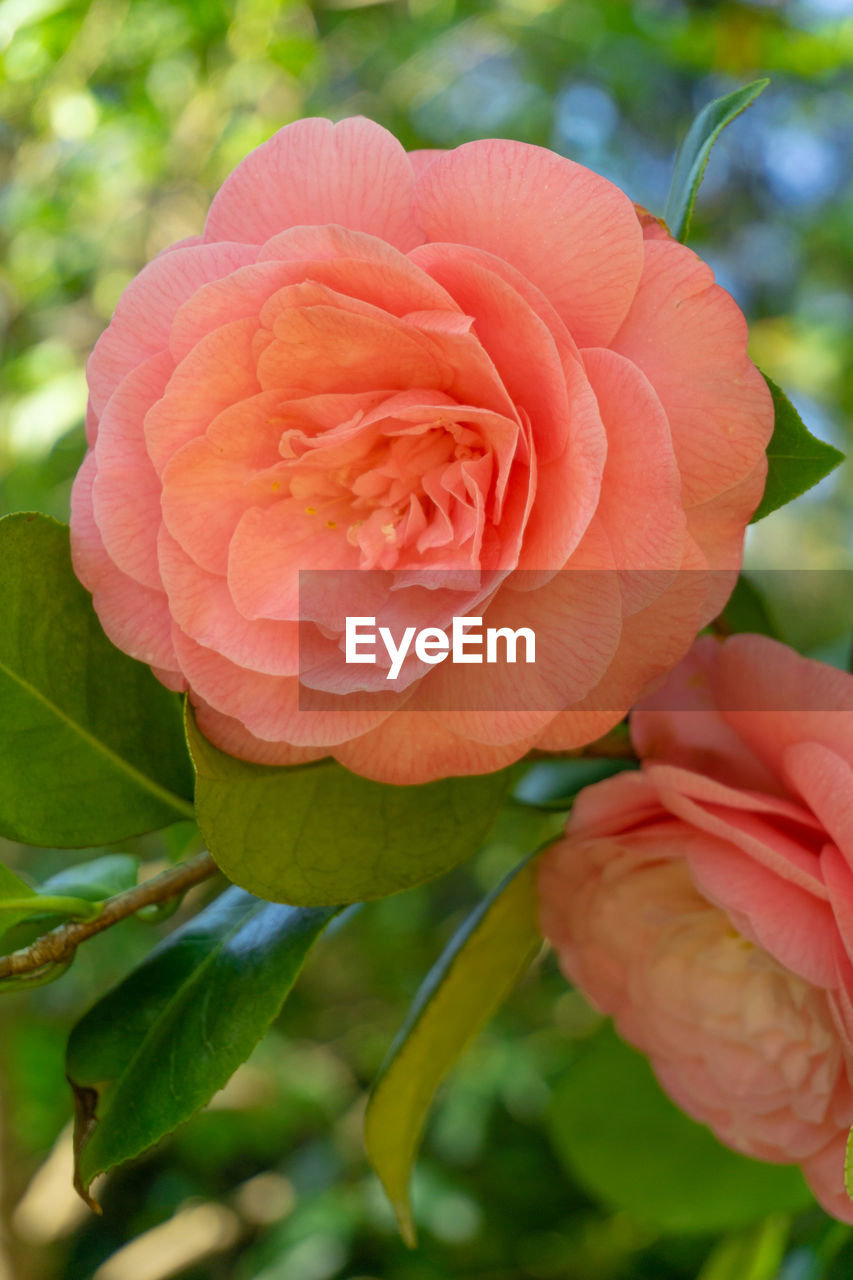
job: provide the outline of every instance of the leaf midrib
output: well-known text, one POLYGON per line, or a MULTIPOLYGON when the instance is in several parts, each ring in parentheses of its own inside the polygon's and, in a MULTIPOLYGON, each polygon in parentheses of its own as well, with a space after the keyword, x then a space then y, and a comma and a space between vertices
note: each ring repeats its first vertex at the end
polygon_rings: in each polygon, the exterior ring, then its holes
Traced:
POLYGON ((84 743, 107 760, 118 773, 123 773, 143 789, 172 808, 186 818, 195 819, 194 806, 154 780, 137 768, 73 719, 34 685, 0 658, 0 673, 4 674, 26 693, 44 706, 62 723, 72 730, 84 743))

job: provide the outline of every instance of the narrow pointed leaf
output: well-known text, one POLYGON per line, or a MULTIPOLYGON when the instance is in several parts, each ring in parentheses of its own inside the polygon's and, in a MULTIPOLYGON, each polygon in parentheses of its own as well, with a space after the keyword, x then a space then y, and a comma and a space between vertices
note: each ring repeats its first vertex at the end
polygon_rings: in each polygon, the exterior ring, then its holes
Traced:
POLYGON ((819 439, 810 433, 787 396, 771 379, 764 375, 772 396, 775 410, 774 431, 767 448, 768 472, 763 498, 752 519, 752 524, 788 503, 811 488, 843 462, 845 455, 833 446, 819 439))
POLYGON ((67 527, 41 514, 15 514, 0 520, 0 599, 4 605, 0 634, 0 834, 25 843, 62 847, 97 846, 192 816, 190 767, 181 726, 179 700, 156 681, 148 668, 117 651, 104 636, 88 594, 72 572, 67 527))
POLYGON ((537 924, 534 863, 528 861, 506 878, 470 915, 423 983, 370 1096, 365 1122, 365 1140, 368 1157, 383 1185, 396 1214, 402 1237, 414 1246, 415 1234, 409 1197, 410 1174, 432 1099, 441 1081, 468 1044, 493 1015, 537 953, 542 941, 537 924))
POLYGON ((712 148, 721 131, 761 94, 769 83, 769 79, 760 79, 707 104, 696 116, 676 155, 673 175, 664 213, 664 219, 673 236, 683 242, 687 237, 696 198, 712 148))
POLYGON ((729 1235, 718 1244, 704 1264, 697 1280, 777 1280, 784 1257, 790 1229, 790 1221, 785 1215, 772 1215, 751 1229, 729 1235))
POLYGON ((85 1197, 94 1176, 139 1155, 190 1117, 218 1091, 250 1053, 278 1013, 315 940, 336 913, 336 908, 306 910, 263 902, 236 888, 231 888, 162 943, 127 978, 98 1002, 73 1029, 68 1045, 66 1071, 75 1095, 76 1186, 85 1197))
POLYGON ((332 760, 294 769, 254 765, 222 753, 200 733, 191 714, 187 716, 187 734, 197 772, 195 812, 207 847, 228 878, 242 887, 269 900, 309 906, 370 900, 403 890, 443 874, 476 851, 503 800, 510 783, 510 771, 459 778, 448 778, 418 786, 390 786, 354 775, 332 760))

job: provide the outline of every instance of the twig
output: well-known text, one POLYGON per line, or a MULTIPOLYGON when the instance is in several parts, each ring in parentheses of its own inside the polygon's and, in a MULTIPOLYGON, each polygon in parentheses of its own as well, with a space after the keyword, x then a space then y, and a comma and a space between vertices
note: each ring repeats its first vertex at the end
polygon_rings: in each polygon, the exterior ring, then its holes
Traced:
POLYGON ((39 938, 29 946, 0 958, 0 980, 30 977, 31 981, 44 971, 58 965, 68 966, 73 958, 78 946, 89 938, 136 914, 141 908, 163 902, 185 892, 216 873, 217 867, 209 853, 204 851, 131 889, 106 900, 100 913, 93 919, 65 923, 39 938))

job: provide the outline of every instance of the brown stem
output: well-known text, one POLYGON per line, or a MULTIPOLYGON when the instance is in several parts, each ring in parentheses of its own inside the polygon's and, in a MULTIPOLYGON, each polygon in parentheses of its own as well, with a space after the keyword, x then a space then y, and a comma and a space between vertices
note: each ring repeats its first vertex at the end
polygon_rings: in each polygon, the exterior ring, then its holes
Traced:
POLYGON ((158 904, 183 893, 216 873, 217 868, 210 854, 204 851, 131 889, 106 900, 101 914, 90 920, 65 923, 39 938, 29 946, 0 958, 0 980, 37 974, 41 971, 71 962, 78 946, 89 938, 111 927, 147 906, 158 904))
POLYGON ((592 758, 638 759, 629 737, 624 731, 614 730, 598 740, 579 748, 562 751, 531 750, 525 758, 531 760, 586 759, 592 758))

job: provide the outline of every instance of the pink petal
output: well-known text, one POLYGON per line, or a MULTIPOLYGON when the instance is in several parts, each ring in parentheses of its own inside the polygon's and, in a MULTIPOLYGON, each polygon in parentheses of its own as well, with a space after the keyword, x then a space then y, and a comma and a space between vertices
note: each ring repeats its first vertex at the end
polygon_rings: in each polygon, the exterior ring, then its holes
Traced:
POLYGON ((642 232, 629 199, 615 186, 587 169, 547 150, 517 142, 497 140, 472 142, 435 159, 420 176, 415 193, 416 206, 428 240, 472 245, 492 252, 523 272, 553 303, 579 345, 608 345, 628 311, 642 270, 642 232))
POLYGON ((128 372, 147 358, 168 348, 171 322, 181 304, 207 282, 225 276, 254 259, 256 252, 244 245, 230 244, 186 246, 156 257, 132 280, 122 294, 111 322, 96 344, 87 366, 87 375, 94 410, 99 414, 117 385, 128 372))
POLYGON ((826 989, 835 986, 834 920, 831 906, 752 859, 744 856, 742 850, 721 839, 708 839, 693 832, 685 839, 684 850, 694 880, 702 895, 726 911, 738 931, 767 951, 785 967, 812 984, 826 989))
POLYGON ((348 541, 342 528, 328 529, 321 517, 297 511, 292 503, 287 501, 263 510, 257 507, 249 508, 241 518, 230 544, 228 572, 229 589, 238 610, 248 619, 264 617, 284 621, 296 621, 300 618, 299 587, 299 570, 359 570, 358 549, 348 541))
POLYGON ((172 456, 189 441, 203 435, 216 416, 226 408, 255 395, 261 390, 255 370, 253 340, 258 328, 257 320, 247 318, 221 327, 200 341, 177 367, 162 398, 149 410, 145 420, 146 445, 153 464, 161 475, 172 456))
POLYGON ((849 1122, 828 1145, 802 1162, 803 1173, 812 1191, 827 1213, 841 1221, 853 1224, 853 1204, 844 1187, 846 1150, 849 1122))
POLYGON ((362 736, 336 745, 333 753, 342 765, 377 781, 393 784, 408 785, 423 783, 449 776, 462 776, 492 772, 511 764, 525 754, 532 743, 524 740, 506 745, 489 745, 458 737, 445 727, 445 717, 438 713, 398 711, 377 728, 362 736))
POLYGON ((686 520, 681 503, 681 482, 672 447, 669 423, 651 386, 637 367, 617 354, 603 348, 584 351, 584 363, 607 434, 607 455, 597 512, 607 533, 616 565, 619 573, 628 614, 650 603, 665 590, 680 567, 684 556, 686 520))
POLYGON ((672 672, 667 681, 636 708, 631 717, 631 736, 636 750, 643 759, 665 762, 706 775, 729 786, 781 796, 787 793, 778 776, 771 772, 747 746, 715 705, 712 687, 712 675, 721 646, 715 638, 707 636, 699 639, 685 658, 672 672))
POLYGON ((160 591, 161 585, 157 560, 157 535, 161 523, 160 502, 160 483, 146 450, 143 424, 146 412, 162 395, 174 367, 171 357, 165 352, 147 359, 124 378, 105 406, 95 449, 97 472, 93 486, 94 514, 107 552, 121 570, 144 585, 160 591))
POLYGON ((430 164, 438 157, 446 154, 446 149, 418 149, 407 153, 414 172, 415 178, 419 178, 430 164))
POLYGON ((720 650, 713 672, 713 693, 716 704, 737 733, 766 766, 781 775, 787 747, 802 741, 820 742, 853 765, 853 676, 823 663, 805 658, 781 643, 759 635, 737 635, 729 638, 720 650))
POLYGON ((818 898, 826 899, 827 895, 822 879, 818 859, 813 847, 818 826, 811 814, 791 802, 723 786, 706 777, 667 765, 645 764, 646 774, 657 788, 662 802, 669 811, 693 827, 727 841, 781 878, 801 887, 818 898))
POLYGON ((165 526, 195 561, 210 573, 226 575, 230 540, 243 514, 251 506, 267 507, 278 500, 273 477, 256 474, 282 461, 278 447, 282 432, 281 395, 276 391, 260 393, 222 410, 206 433, 181 446, 166 465, 162 479, 162 509, 165 526))
POLYGON ((719 587, 720 611, 724 606, 735 583, 723 571, 739 572, 742 562, 744 538, 746 527, 762 496, 766 482, 767 464, 766 454, 762 454, 753 470, 734 486, 706 502, 691 506, 687 511, 688 529, 706 557, 709 567, 719 573, 719 587))
POLYGON ((195 564, 163 526, 159 540, 159 557, 164 588, 168 598, 172 618, 185 633, 200 644, 219 653, 248 670, 276 676, 293 676, 299 671, 298 624, 263 620, 249 621, 236 610, 224 578, 207 572, 195 564))
POLYGON ((173 639, 180 662, 194 692, 216 710, 239 721, 256 737, 275 743, 287 743, 299 747, 327 747, 365 733, 382 721, 385 712, 305 711, 299 709, 299 677, 273 676, 245 669, 216 652, 198 644, 174 625, 173 639))
POLYGON ((285 127, 247 156, 224 183, 213 202, 205 226, 204 241, 237 240, 258 245, 293 225, 336 223, 381 237, 405 252, 424 239, 412 214, 413 173, 404 149, 390 133, 370 120, 358 116, 335 124, 325 119, 303 119, 285 127))
POLYGON ((95 454, 89 451, 75 479, 71 500, 71 552, 74 571, 85 587, 92 593, 94 606, 106 634, 121 649, 135 658, 180 676, 180 667, 171 640, 171 622, 165 594, 142 585, 119 570, 106 551, 93 515, 92 502, 92 486, 96 473, 95 454))
POLYGON ((257 764, 287 767, 311 762, 323 758, 328 754, 322 749, 294 746, 285 742, 270 742, 255 737, 238 721, 215 710, 195 695, 191 695, 198 725, 204 735, 223 752, 257 764))
POLYGON ((517 294, 548 328, 563 364, 573 360, 580 362, 581 357, 577 345, 568 328, 545 293, 520 271, 498 255, 467 245, 435 243, 419 246, 408 255, 409 259, 420 266, 438 281, 449 280, 444 271, 449 271, 451 276, 458 272, 463 263, 478 265, 492 277, 496 276, 503 281, 517 294))
POLYGON ((656 819, 672 823, 662 805, 656 790, 644 773, 638 771, 621 773, 585 788, 576 796, 567 824, 566 833, 585 840, 629 833, 634 827, 646 826, 656 819))
POLYGON ((784 774, 795 792, 801 796, 845 857, 849 865, 853 868, 853 765, 821 743, 807 741, 790 745, 785 752, 783 762, 784 774))
POLYGON ((645 265, 632 307, 610 346, 634 362, 647 375, 667 414, 684 485, 685 506, 705 502, 738 484, 756 468, 772 432, 774 414, 765 380, 748 359, 746 322, 732 298, 714 282, 713 273, 694 253, 673 240, 654 240, 644 243, 645 265))
POLYGON ((276 237, 263 248, 258 262, 199 289, 179 310, 172 325, 170 343, 175 359, 181 359, 202 336, 221 325, 246 316, 257 316, 277 290, 311 281, 399 316, 421 309, 459 310, 450 295, 402 254, 377 238, 335 227, 297 227, 276 237))

